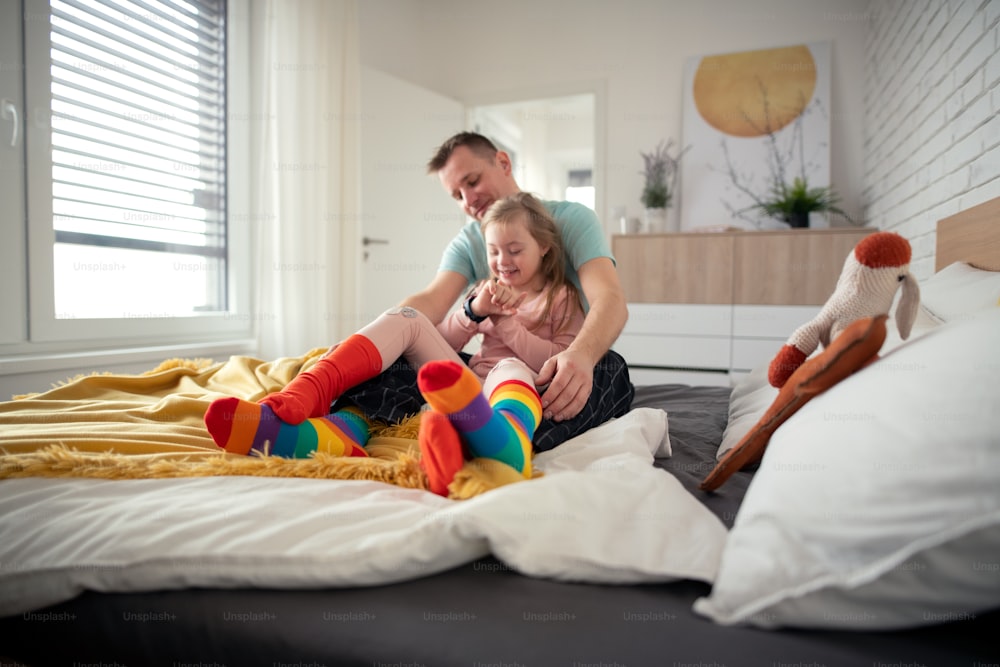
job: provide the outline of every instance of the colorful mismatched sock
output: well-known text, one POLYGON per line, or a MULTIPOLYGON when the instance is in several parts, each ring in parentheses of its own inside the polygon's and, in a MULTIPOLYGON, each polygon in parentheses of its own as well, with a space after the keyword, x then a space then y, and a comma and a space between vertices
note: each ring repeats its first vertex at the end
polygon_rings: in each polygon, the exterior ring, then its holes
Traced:
POLYGON ((540 399, 535 389, 517 380, 509 380, 497 385, 489 402, 484 395, 479 380, 468 367, 453 361, 434 361, 424 365, 418 373, 418 385, 424 397, 433 409, 448 416, 449 421, 467 445, 472 456, 496 459, 516 469, 526 477, 531 478, 531 440, 541 416, 540 399))
POLYGON ((231 453, 248 454, 252 451, 287 458, 307 458, 314 450, 341 456, 368 456, 363 447, 369 436, 368 424, 363 417, 353 411, 343 410, 325 417, 308 419, 297 425, 289 424, 278 418, 269 406, 229 397, 213 401, 206 412, 205 421, 208 430, 217 444, 231 453))
POLYGON ((511 379, 502 382, 495 387, 488 401, 493 409, 505 415, 515 423, 520 425, 528 436, 530 452, 530 442, 542 417, 541 402, 536 388, 519 380, 511 379))

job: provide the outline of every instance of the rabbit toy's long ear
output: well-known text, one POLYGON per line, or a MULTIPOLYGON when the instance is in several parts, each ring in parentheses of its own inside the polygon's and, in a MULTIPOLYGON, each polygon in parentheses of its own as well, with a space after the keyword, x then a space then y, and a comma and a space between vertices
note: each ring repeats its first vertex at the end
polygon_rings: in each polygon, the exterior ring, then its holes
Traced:
POLYGON ((896 323, 901 339, 907 339, 910 333, 919 309, 920 297, 919 286, 915 278, 908 271, 902 277, 903 283, 901 296, 896 309, 896 323))

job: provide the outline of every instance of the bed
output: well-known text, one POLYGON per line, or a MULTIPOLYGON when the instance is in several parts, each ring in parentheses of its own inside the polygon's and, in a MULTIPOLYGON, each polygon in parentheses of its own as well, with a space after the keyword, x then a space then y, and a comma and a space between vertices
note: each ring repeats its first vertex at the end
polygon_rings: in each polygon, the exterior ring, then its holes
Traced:
POLYGON ((757 371, 730 388, 666 385, 638 387, 631 413, 537 458, 542 478, 498 488, 456 503, 399 481, 324 479, 323 467, 308 475, 212 470, 220 455, 204 451, 203 433, 179 417, 234 381, 273 391, 309 358, 168 368, 135 379, 95 375, 0 407, 0 552, 0 663, 33 665, 573 665, 968 665, 996 663, 998 652, 990 634, 1000 620, 1000 432, 999 409, 1000 199, 938 222, 937 273, 921 284, 924 306, 910 340, 887 339, 880 360, 814 399, 776 431, 759 466, 738 472, 713 494, 698 490, 699 484, 775 396, 757 371), (85 459, 112 448, 154 478, 108 480, 82 470, 85 459), (22 461, 61 443, 73 445, 33 474, 22 461), (178 436, 165 444, 135 424, 171 424, 178 436), (100 395, 115 418, 74 401, 100 395), (129 391, 157 397, 153 407, 127 405, 129 391), (18 416, 30 409, 49 410, 51 418, 27 424, 18 416), (177 461, 202 464, 198 477, 177 473, 177 461))

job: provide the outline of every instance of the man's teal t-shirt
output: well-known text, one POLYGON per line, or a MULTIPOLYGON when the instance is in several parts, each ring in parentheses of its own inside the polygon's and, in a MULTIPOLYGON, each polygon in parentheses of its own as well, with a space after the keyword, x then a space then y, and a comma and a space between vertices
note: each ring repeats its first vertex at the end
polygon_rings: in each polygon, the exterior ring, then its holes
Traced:
MULTIPOLYGON (((566 276, 576 287, 584 304, 585 309, 589 308, 579 281, 578 268, 590 260, 601 256, 615 261, 595 212, 582 204, 564 201, 543 201, 559 228, 566 256, 566 276)), ((481 231, 481 222, 471 219, 450 243, 444 252, 439 269, 461 273, 472 284, 490 277, 484 238, 481 231)))

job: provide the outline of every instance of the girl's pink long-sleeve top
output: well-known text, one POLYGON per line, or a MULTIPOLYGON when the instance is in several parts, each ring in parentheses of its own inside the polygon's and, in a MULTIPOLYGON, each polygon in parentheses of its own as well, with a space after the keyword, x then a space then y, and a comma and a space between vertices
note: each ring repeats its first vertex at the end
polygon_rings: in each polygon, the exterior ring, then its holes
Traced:
POLYGON ((451 313, 436 327, 448 343, 457 351, 461 350, 477 332, 483 334, 481 349, 469 360, 469 366, 481 378, 485 378, 495 365, 504 358, 515 357, 522 359, 536 374, 549 358, 567 348, 572 342, 583 325, 584 315, 579 305, 571 303, 565 287, 560 289, 554 300, 549 318, 534 331, 530 330, 540 315, 545 303, 545 297, 549 290, 547 286, 538 296, 522 303, 516 314, 500 318, 496 325, 490 317, 480 323, 474 323, 460 309, 451 313), (570 321, 557 335, 556 331, 567 316, 570 321))

